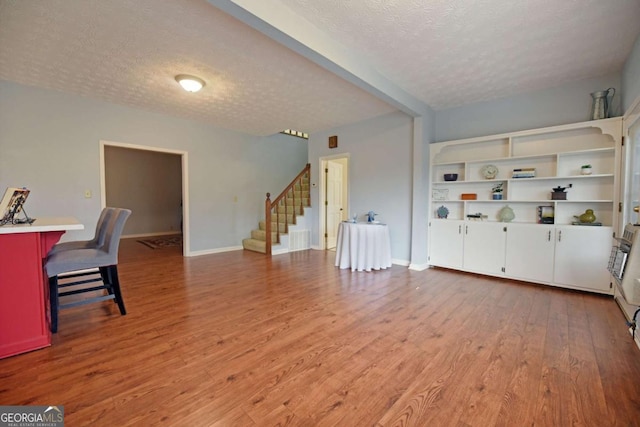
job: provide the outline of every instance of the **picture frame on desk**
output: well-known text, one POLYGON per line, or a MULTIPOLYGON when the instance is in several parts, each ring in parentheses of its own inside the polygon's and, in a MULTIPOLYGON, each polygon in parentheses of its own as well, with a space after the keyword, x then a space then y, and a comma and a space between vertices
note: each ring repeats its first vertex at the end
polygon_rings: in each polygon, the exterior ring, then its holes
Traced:
POLYGON ((24 188, 9 187, 6 190, 3 197, 0 202, 0 225, 13 222, 18 214, 22 211, 22 208, 31 190, 24 188))

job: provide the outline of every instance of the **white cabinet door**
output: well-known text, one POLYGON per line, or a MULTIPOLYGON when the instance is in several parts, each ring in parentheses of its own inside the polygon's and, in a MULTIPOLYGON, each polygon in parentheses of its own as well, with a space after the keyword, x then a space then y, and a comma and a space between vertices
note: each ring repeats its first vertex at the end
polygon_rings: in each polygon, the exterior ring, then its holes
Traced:
POLYGON ((458 220, 441 219, 435 220, 431 221, 429 264, 442 267, 462 269, 463 244, 463 233, 464 221, 458 220))
POLYGON ((610 293, 610 278, 607 268, 612 242, 612 227, 584 226, 568 226, 556 226, 555 262, 554 269, 554 282, 558 284, 610 293))
POLYGON ((553 279, 555 229, 553 225, 531 224, 507 224, 505 274, 509 277, 521 280, 529 280, 537 282, 551 283, 553 279))
POLYGON ((464 232, 463 265, 464 269, 469 271, 494 275, 504 275, 503 271, 505 259, 505 248, 506 236, 504 223, 472 221, 467 221, 464 225, 464 232))

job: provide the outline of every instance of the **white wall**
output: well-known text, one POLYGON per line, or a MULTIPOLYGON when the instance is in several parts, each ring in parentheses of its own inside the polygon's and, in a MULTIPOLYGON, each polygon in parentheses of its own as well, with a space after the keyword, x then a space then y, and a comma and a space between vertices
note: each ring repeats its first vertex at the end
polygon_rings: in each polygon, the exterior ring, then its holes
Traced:
POLYGON ((264 196, 267 191, 278 193, 307 163, 307 141, 284 135, 262 138, 222 129, 206 124, 143 111, 64 93, 24 86, 0 80, 0 188, 11 186, 26 186, 32 190, 28 203, 28 212, 32 217, 72 215, 80 219, 89 228, 82 232, 71 232, 64 236, 66 240, 89 238, 101 208, 100 199, 99 144, 101 140, 186 151, 189 159, 190 251, 202 251, 239 246, 263 215, 264 196), (93 198, 84 198, 85 188, 93 191, 93 198))
POLYGON ((537 91, 491 101, 477 103, 436 112, 436 142, 510 132, 585 121, 589 120, 592 101, 590 93, 613 87, 617 90, 612 103, 612 117, 621 116, 624 112, 621 107, 621 73, 573 82, 554 88, 537 91))
POLYGON ((320 246, 318 210, 320 180, 319 171, 320 158, 349 152, 349 210, 361 216, 372 210, 379 214, 379 219, 388 224, 390 230, 392 259, 410 262, 412 195, 412 165, 413 119, 400 111, 358 123, 312 134, 309 143, 309 161, 311 165, 311 194, 313 210, 312 246, 320 246), (328 136, 338 135, 338 149, 328 149, 328 136))
POLYGON ((629 109, 636 98, 640 97, 640 35, 636 40, 633 48, 626 62, 622 72, 623 104, 623 113, 629 109))

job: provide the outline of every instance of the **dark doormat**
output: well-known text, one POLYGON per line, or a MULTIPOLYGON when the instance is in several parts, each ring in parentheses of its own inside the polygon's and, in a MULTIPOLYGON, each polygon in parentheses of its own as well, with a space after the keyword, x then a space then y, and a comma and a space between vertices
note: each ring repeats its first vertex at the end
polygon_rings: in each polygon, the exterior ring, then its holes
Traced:
POLYGON ((172 247, 182 246, 182 236, 162 236, 158 237, 143 239, 137 241, 153 249, 158 249, 172 247))

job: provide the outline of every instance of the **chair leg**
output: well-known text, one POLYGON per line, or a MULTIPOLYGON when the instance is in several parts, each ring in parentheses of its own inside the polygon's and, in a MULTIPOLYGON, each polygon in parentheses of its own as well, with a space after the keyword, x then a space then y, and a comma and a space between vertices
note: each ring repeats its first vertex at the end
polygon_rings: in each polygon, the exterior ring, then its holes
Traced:
POLYGON ((110 276, 110 272, 109 267, 99 267, 99 269, 102 280, 106 287, 107 291, 109 294, 113 294, 112 280, 110 276))
POLYGON ((52 333, 57 333, 58 323, 59 300, 58 289, 58 281, 57 276, 49 277, 49 291, 50 307, 51 325, 50 325, 52 333))
POLYGON ((113 290, 115 297, 116 302, 118 305, 121 315, 126 315, 126 310, 122 296, 119 281, 117 269, 117 265, 113 265, 108 267, 110 279, 111 286, 113 290))

